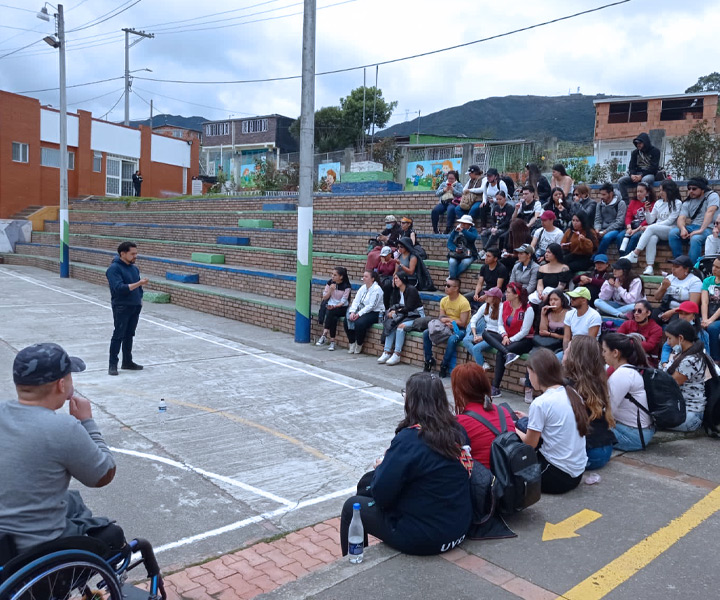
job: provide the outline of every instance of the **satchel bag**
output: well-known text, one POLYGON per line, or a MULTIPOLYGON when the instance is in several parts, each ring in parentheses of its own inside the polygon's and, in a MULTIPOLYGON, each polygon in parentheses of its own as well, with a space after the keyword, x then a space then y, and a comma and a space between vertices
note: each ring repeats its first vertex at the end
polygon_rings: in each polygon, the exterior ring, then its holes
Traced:
POLYGON ((472 206, 475 202, 474 195, 468 191, 464 191, 459 204, 459 208, 464 211, 469 211, 472 206))
POLYGON ((441 196, 441 200, 443 204, 446 204, 454 200, 454 196, 452 192, 451 191, 447 191, 441 196))
POLYGON ((434 319, 429 322, 428 327, 429 335, 430 339, 434 345, 444 344, 450 338, 452 333, 449 327, 439 319, 434 319))

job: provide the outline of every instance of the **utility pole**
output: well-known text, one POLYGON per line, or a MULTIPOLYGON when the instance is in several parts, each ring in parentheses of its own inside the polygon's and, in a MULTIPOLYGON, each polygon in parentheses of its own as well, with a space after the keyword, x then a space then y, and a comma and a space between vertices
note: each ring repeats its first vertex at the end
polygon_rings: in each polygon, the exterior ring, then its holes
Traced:
POLYGON ((375 90, 373 101, 373 112, 372 123, 371 146, 371 161, 373 158, 373 151, 374 143, 375 127, 376 109, 376 105, 378 93, 378 75, 379 65, 376 65, 375 90))
POLYGON ((300 162, 297 228, 296 310, 295 319, 295 343, 309 343, 311 336, 311 293, 313 269, 313 236, 312 231, 313 219, 314 138, 315 70, 316 18, 316 0, 304 0, 301 104, 300 131, 300 162))
POLYGON ((130 101, 129 99, 131 83, 130 77, 129 58, 129 48, 139 43, 144 38, 154 38, 154 34, 148 34, 143 31, 139 31, 129 28, 125 28, 121 30, 125 32, 125 77, 124 120, 124 125, 129 126, 129 109, 130 101), (139 37, 130 44, 129 40, 130 33, 139 37))
POLYGON ((67 139, 67 112, 66 79, 65 38, 64 12, 63 5, 59 4, 58 9, 57 20, 59 51, 60 103, 60 209, 59 213, 60 225, 60 278, 66 278, 70 277, 69 252, 69 221, 68 198, 68 162, 67 139))
POLYGON ((152 133, 153 125, 153 99, 151 99, 150 104, 150 123, 149 121, 151 131, 152 133))

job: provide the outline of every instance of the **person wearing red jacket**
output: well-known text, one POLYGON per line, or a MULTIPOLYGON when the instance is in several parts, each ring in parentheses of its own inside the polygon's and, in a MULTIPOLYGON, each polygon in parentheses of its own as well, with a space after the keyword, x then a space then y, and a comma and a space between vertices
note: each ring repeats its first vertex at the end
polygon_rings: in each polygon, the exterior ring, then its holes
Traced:
POLYGON ((654 206, 656 199, 655 193, 652 186, 644 182, 637 183, 636 194, 636 198, 631 200, 625 216, 625 222, 626 230, 625 237, 629 238, 625 250, 629 252, 635 249, 639 242, 640 237, 645 230, 648 224, 645 219, 645 215, 650 213, 654 206))
POLYGON ((627 320, 618 328, 617 332, 629 335, 632 334, 638 334, 642 337, 641 344, 649 359, 656 367, 663 336, 663 330, 654 320, 650 318, 652 311, 652 307, 647 300, 639 300, 635 305, 633 311, 633 320, 627 320))

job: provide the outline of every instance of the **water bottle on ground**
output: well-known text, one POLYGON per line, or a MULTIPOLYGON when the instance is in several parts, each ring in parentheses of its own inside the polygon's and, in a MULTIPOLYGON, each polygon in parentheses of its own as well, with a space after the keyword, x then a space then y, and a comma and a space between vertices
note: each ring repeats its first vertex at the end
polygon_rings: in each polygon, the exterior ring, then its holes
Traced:
POLYGON ((164 419, 167 413, 167 405, 163 397, 161 399, 158 406, 158 415, 160 419, 164 419))
POLYGON ((361 505, 358 503, 353 503, 353 516, 349 527, 348 536, 348 553, 350 562, 355 564, 363 562, 363 556, 364 546, 363 542, 364 538, 364 532, 360 512, 361 505))

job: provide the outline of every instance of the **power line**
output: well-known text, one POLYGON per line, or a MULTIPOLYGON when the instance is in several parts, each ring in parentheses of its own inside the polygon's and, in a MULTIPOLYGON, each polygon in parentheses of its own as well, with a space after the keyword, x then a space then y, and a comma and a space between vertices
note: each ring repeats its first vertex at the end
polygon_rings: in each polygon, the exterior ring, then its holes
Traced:
MULTIPOLYGON (((96 81, 77 84, 67 86, 66 85, 67 89, 97 84, 120 79, 124 79, 124 76, 120 76, 96 81)), ((14 93, 21 94, 36 93, 50 91, 59 90, 58 86, 53 88, 48 88, 35 90, 31 90, 16 92, 14 93)))
POLYGON ((250 116, 255 116, 255 113, 246 113, 241 111, 226 109, 228 108, 222 108, 201 104, 191 102, 181 99, 161 94, 156 92, 141 88, 134 88, 132 89, 138 89, 143 92, 164 98, 180 102, 186 104, 214 110, 225 113, 230 113, 243 115, 250 116))
POLYGON ((79 3, 70 8, 65 11, 66 13, 71 11, 77 8, 89 0, 81 0, 79 3))
POLYGON ((93 101, 107 96, 119 92, 117 91, 121 91, 125 88, 122 88, 117 90, 113 90, 104 94, 80 101, 69 103, 68 106, 73 106, 93 101))
POLYGON ((37 11, 29 9, 13 6, 5 4, 0 4, 0 7, 12 9, 22 11, 33 13, 36 13, 37 11))
POLYGON ((9 56, 14 54, 24 49, 34 45, 44 40, 37 40, 33 42, 15 50, 9 52, 1 56, 0 55, 0 59, 2 59, 9 56))
MULTIPOLYGON (((394 59, 345 68, 316 73, 316 76, 335 74, 357 70, 371 67, 391 64, 436 54, 505 37, 560 22, 630 2, 631 0, 618 0, 618 1, 551 20, 472 41, 422 53, 394 59)), ((300 79, 301 75, 247 80, 213 81, 202 81, 170 80, 138 76, 137 79, 165 83, 202 85, 235 84, 256 83, 282 81, 300 79)), ((334 4, 323 8, 336 5, 334 4)))
MULTIPOLYGON (((94 20, 96 22, 89 22, 83 26, 69 30, 68 34, 69 33, 80 31, 96 26, 111 19, 128 10, 143 0, 135 0, 132 4, 108 16, 109 12, 94 20)), ((127 4, 126 2, 122 4, 127 4)))
POLYGON ((122 92, 118 99, 108 112, 107 112, 101 117, 100 118, 101 120, 106 118, 110 113, 112 113, 115 108, 124 97, 125 93, 125 92, 124 88, 122 92))

